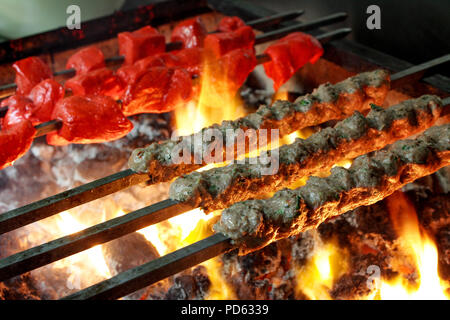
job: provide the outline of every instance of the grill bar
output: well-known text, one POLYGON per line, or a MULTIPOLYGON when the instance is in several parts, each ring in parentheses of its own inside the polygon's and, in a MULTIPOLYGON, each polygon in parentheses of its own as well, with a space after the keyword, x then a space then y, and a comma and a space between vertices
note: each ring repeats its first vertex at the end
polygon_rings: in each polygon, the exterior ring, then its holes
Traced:
POLYGON ((150 178, 146 175, 138 175, 130 169, 128 169, 106 177, 80 186, 16 209, 12 210, 0 215, 0 233, 4 233, 18 228, 48 217, 66 210, 119 191, 148 180, 150 178))
MULTIPOLYGON (((143 174, 138 174, 133 171, 128 169, 69 190, 63 192, 53 196, 46 198, 7 212, 0 214, 0 234, 8 232, 53 215, 105 196, 143 182, 150 180, 150 176, 143 174)), ((343 28, 331 32, 325 33, 316 37, 322 44, 344 36, 351 32, 351 28, 343 28)), ((45 123, 42 124, 38 132, 44 132, 45 123)), ((52 123, 52 127, 56 129, 57 123, 52 123)))
POLYGON ((326 25, 335 23, 340 22, 346 19, 348 15, 344 12, 340 12, 338 13, 332 14, 315 20, 310 22, 305 23, 286 27, 278 29, 274 31, 268 32, 256 37, 255 44, 261 44, 259 43, 275 40, 287 35, 292 32, 299 31, 307 31, 321 27, 326 25))
POLYGON ((247 25, 250 26, 255 29, 259 29, 275 25, 277 25, 283 22, 293 20, 299 17, 304 14, 305 10, 292 10, 294 11, 290 11, 282 13, 272 15, 268 17, 262 18, 257 19, 246 22, 247 25))
POLYGON ((188 205, 167 199, 158 203, 130 213, 104 222, 78 232, 49 242, 10 256, 0 261, 0 282, 22 273, 32 270, 90 248, 98 244, 104 243, 141 229, 145 227, 165 220, 194 208, 188 205))
MULTIPOLYGON (((276 25, 286 21, 292 20, 304 14, 305 10, 296 10, 277 14, 267 17, 259 19, 254 20, 247 22, 247 25, 252 27, 256 29, 263 28, 276 25)), ((166 44, 166 51, 171 51, 178 50, 182 48, 182 43, 178 42, 171 42, 166 44)), ((53 74, 54 76, 69 75, 75 75, 75 70, 71 68, 58 71, 53 74)), ((123 62, 125 56, 115 56, 104 59, 107 64, 112 63, 123 62)), ((16 83, 8 83, 0 86, 0 91, 13 90, 17 87, 16 83)), ((0 117, 2 111, 0 108, 0 117)))
POLYGON ((214 234, 214 235, 171 253, 148 263, 121 273, 116 276, 87 288, 64 298, 64 300, 108 299, 116 299, 161 280, 169 276, 208 260, 223 253, 227 252, 233 249, 229 238, 221 234, 214 234))

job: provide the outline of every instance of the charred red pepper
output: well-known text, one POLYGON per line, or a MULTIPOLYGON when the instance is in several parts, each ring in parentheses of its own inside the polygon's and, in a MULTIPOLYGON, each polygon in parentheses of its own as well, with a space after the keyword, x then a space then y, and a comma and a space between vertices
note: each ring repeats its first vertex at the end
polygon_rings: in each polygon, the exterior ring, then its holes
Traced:
POLYGON ((233 31, 227 32, 222 32, 210 34, 205 38, 204 43, 204 48, 209 51, 214 53, 216 57, 220 57, 229 52, 235 49, 252 49, 254 45, 255 35, 251 27, 247 26, 243 26, 233 31))
POLYGON ((133 85, 143 74, 147 72, 147 70, 153 67, 165 67, 165 62, 161 57, 157 56, 150 56, 137 61, 132 65, 127 65, 123 66, 116 71, 117 77, 121 80, 124 85, 133 85))
POLYGON ((78 75, 70 79, 65 82, 65 88, 71 90, 74 95, 82 96, 87 95, 106 95, 112 97, 116 99, 122 94, 123 87, 118 77, 114 75, 113 71, 106 68, 94 70, 87 73, 78 75))
POLYGON ((234 31, 240 28, 241 27, 246 26, 246 24, 243 20, 236 16, 227 17, 229 16, 222 18, 218 25, 218 30, 221 32, 227 32, 234 31))
POLYGON ((64 97, 64 89, 60 84, 52 79, 47 79, 42 81, 32 89, 28 96, 15 95, 1 102, 1 106, 8 106, 8 111, 3 120, 3 126, 7 127, 13 124, 26 120, 30 120, 34 126, 47 121, 50 121, 54 106, 58 101, 64 97))
POLYGON ((76 70, 76 75, 82 74, 98 69, 105 67, 105 63, 104 56, 101 50, 94 46, 89 46, 78 51, 69 58, 66 65, 67 70, 72 68, 76 70))
POLYGON ((196 17, 183 21, 176 26, 172 32, 171 39, 172 42, 176 42, 178 41, 183 43, 183 48, 198 48, 203 47, 203 41, 207 34, 207 31, 205 26, 199 17, 196 17))
POLYGON ((15 81, 17 85, 17 94, 23 95, 27 95, 32 89, 36 85, 43 80, 47 79, 52 77, 52 73, 50 67, 43 61, 37 57, 30 57, 18 61, 13 64, 13 67, 16 73, 15 81))
POLYGON ((30 121, 25 120, 18 123, 13 124, 7 128, 3 128, 0 131, 0 170, 13 164, 13 162, 20 158, 27 152, 31 145, 33 141, 36 130, 35 129, 30 121))
POLYGON ((19 95, 14 95, 2 101, 0 107, 8 106, 8 110, 2 122, 2 128, 7 128, 18 123, 25 121, 29 121, 34 124, 38 124, 40 123, 34 114, 36 108, 32 100, 25 96, 19 95))
POLYGON ((48 79, 41 82, 32 89, 29 95, 29 97, 33 102, 35 106, 34 116, 38 119, 39 123, 45 122, 51 120, 51 116, 55 105, 58 101, 64 98, 65 92, 63 86, 59 83, 52 79, 48 79))
POLYGON ((219 104, 221 99, 229 99, 234 96, 245 81, 249 74, 255 67, 257 62, 253 49, 236 49, 226 54, 217 60, 207 60, 207 64, 205 66, 205 74, 207 74, 209 84, 210 83, 215 84, 201 89, 203 90, 207 90, 206 93, 211 104, 219 104))
POLYGON ((230 84, 230 88, 234 91, 237 91, 243 85, 247 78, 249 74, 253 71, 257 64, 256 57, 253 48, 249 49, 237 49, 229 52, 220 58, 218 62, 221 74, 224 75, 227 80, 230 84))
POLYGON ((123 110, 126 115, 130 115, 142 113, 161 113, 170 111, 174 109, 179 105, 184 103, 191 98, 192 90, 192 84, 191 77, 187 71, 177 68, 157 67, 153 67, 138 79, 135 84, 128 86, 123 98, 123 110))
POLYGON ((64 89, 60 84, 52 79, 47 79, 42 81, 32 89, 28 96, 15 95, 1 102, 1 106, 8 106, 8 111, 3 120, 3 126, 7 127, 25 120, 30 120, 34 126, 47 121, 50 121, 54 106, 58 101, 64 97, 64 89))
POLYGON ((155 54, 165 52, 165 37, 162 35, 155 29, 149 26, 147 26, 133 32, 123 32, 118 34, 119 50, 120 54, 125 56, 125 64, 132 64, 141 59, 155 54))
POLYGON ((162 53, 139 60, 132 65, 123 66, 116 71, 116 74, 124 84, 133 85, 139 77, 140 77, 151 68, 156 67, 184 68, 191 76, 195 76, 199 75, 203 61, 203 49, 199 48, 187 48, 179 51, 174 54, 170 53, 162 53))
POLYGON ((118 139, 129 133, 133 127, 132 123, 124 116, 119 105, 111 97, 98 95, 94 96, 73 96, 62 99, 56 104, 51 118, 61 120, 63 124, 60 130, 56 133, 47 134, 47 142, 52 145, 64 145, 68 143, 86 144, 93 143, 100 143, 118 139))
POLYGON ((189 72, 191 76, 199 76, 201 72, 204 59, 204 49, 200 48, 187 48, 177 52, 175 55, 179 58, 179 64, 178 66, 184 69, 189 72))
POLYGON ((270 46, 265 50, 265 54, 270 55, 271 61, 264 63, 264 68, 266 73, 274 82, 274 89, 276 91, 298 71, 302 67, 309 62, 314 63, 323 55, 323 49, 319 41, 310 35, 299 32, 295 32, 279 40, 270 46))

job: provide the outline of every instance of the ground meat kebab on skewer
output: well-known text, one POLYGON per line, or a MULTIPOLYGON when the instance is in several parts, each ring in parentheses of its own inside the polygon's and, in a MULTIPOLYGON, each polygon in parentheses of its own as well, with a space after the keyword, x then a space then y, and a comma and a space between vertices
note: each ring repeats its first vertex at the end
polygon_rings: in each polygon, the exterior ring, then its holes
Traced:
MULTIPOLYGON (((261 106, 258 111, 233 121, 223 121, 221 125, 216 124, 202 130, 216 129, 222 132, 225 140, 227 129, 241 130, 253 129, 257 130, 274 128, 279 129, 279 135, 284 136, 305 127, 316 125, 332 119, 342 119, 352 115, 355 110, 366 114, 370 109, 370 104, 382 105, 389 89, 389 72, 382 70, 376 70, 371 72, 362 73, 334 85, 328 83, 320 86, 310 94, 301 97, 294 103, 286 101, 276 101, 271 107, 261 106)), ((159 143, 154 143, 145 148, 141 148, 134 150, 129 160, 129 167, 137 172, 150 174, 153 183, 168 181, 176 177, 194 171, 206 164, 194 164, 195 153, 192 147, 191 153, 192 161, 187 164, 174 163, 172 153, 182 149, 186 139, 179 137, 176 141, 169 140, 159 143)), ((213 142, 205 142, 201 149, 207 150, 213 142)), ((226 141, 223 141, 223 146, 226 146, 226 141)), ((191 135, 192 140, 195 135, 191 135)))
POLYGON ((206 213, 225 208, 235 203, 263 195, 267 192, 273 192, 288 187, 298 180, 332 168, 335 163, 380 149, 397 140, 409 137, 430 128, 439 118, 442 110, 442 103, 440 98, 436 96, 426 95, 416 99, 408 100, 386 109, 374 105, 366 118, 358 112, 336 124, 334 128, 328 127, 312 135, 307 140, 297 138, 294 143, 280 147, 275 151, 277 158, 278 166, 273 166, 270 173, 271 163, 265 163, 258 158, 245 159, 245 164, 234 163, 227 166, 200 172, 194 172, 176 179, 170 186, 170 198, 178 201, 190 203, 196 207, 200 206, 206 213))
POLYGON ((327 219, 344 213, 363 205, 367 206, 385 198, 406 184, 433 173, 443 167, 450 165, 450 123, 445 125, 432 127, 426 131, 415 140, 400 140, 385 149, 373 152, 356 158, 349 169, 336 167, 331 170, 331 175, 325 178, 310 177, 305 186, 294 190, 286 189, 279 191, 271 198, 264 200, 249 200, 237 203, 224 210, 218 223, 214 226, 214 230, 230 237, 239 248, 239 254, 243 255, 261 248, 277 240, 288 237, 318 226, 327 219))

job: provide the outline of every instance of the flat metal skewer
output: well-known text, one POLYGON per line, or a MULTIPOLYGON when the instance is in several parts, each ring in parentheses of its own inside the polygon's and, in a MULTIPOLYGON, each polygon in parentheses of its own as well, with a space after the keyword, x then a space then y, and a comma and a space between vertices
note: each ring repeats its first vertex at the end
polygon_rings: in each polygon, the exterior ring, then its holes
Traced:
POLYGON ((117 299, 177 273, 181 271, 194 266, 233 249, 229 238, 219 233, 209 237, 140 266, 130 269, 102 282, 96 284, 63 298, 63 300, 110 299, 117 299))

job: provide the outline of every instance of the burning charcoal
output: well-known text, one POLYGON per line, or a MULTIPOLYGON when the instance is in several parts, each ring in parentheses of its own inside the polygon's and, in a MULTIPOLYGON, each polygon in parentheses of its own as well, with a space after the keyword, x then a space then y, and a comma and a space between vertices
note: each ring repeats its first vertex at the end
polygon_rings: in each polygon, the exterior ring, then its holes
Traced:
POLYGON ((431 234, 436 234, 440 228, 445 226, 450 225, 450 198, 446 195, 435 195, 437 194, 431 196, 427 199, 418 199, 415 203, 417 210, 419 221, 422 226, 431 234))
POLYGON ((146 240, 144 236, 138 233, 132 233, 102 245, 102 251, 111 273, 114 276, 129 269, 140 265, 146 263, 159 257, 159 254, 150 242, 146 240))
POLYGON ((211 285, 211 283, 207 274, 207 269, 203 266, 199 266, 195 268, 194 268, 192 272, 197 288, 197 296, 202 297, 206 296, 211 285))
POLYGON ((173 285, 168 291, 165 298, 171 300, 192 300, 203 299, 206 295, 208 291, 211 284, 207 275, 206 269, 202 266, 198 266, 193 270, 191 275, 189 274, 182 274, 176 277, 173 285))
POLYGON ((174 284, 169 290, 166 296, 166 299, 173 300, 189 300, 194 298, 195 294, 195 281, 193 277, 189 275, 183 275, 175 278, 174 284))
POLYGON ((367 233, 374 233, 380 235, 385 239, 389 240, 393 240, 396 238, 395 231, 393 230, 389 214, 384 202, 380 202, 368 207, 362 207, 358 208, 344 217, 347 219, 352 219, 356 222, 356 226, 360 232, 367 233))
POLYGON ((342 277, 336 282, 331 291, 330 294, 333 299, 341 299, 345 300, 350 299, 354 299, 360 297, 364 297, 368 295, 371 291, 367 285, 367 278, 364 276, 356 274, 351 275, 347 274, 342 277))
POLYGON ((287 273, 290 266, 288 262, 290 255, 291 246, 288 239, 270 245, 262 249, 244 256, 238 256, 236 250, 222 256, 223 265, 223 273, 227 281, 231 283, 239 299, 285 299, 289 296, 293 296, 293 288, 292 281, 287 280, 287 273))
MULTIPOLYGON (((139 266, 159 257, 158 253, 151 243, 147 241, 143 235, 135 232, 114 240, 102 245, 102 252, 111 274, 113 276, 132 268, 139 266)), ((145 293, 145 289, 141 289, 123 298, 126 299, 138 299, 145 293)))
POLYGON ((318 234, 316 230, 309 230, 300 234, 296 237, 291 237, 292 245, 292 257, 294 261, 300 265, 302 265, 309 259, 310 259, 313 254, 314 250, 317 246, 319 241, 321 241, 318 234))
POLYGON ((445 193, 446 194, 450 192, 450 166, 446 166, 448 167, 445 167, 436 172, 435 176, 436 176, 439 182, 441 193, 445 193))
POLYGON ((246 107, 250 110, 255 110, 261 105, 270 105, 272 101, 271 100, 272 93, 262 89, 257 90, 259 89, 254 90, 244 85, 240 92, 240 95, 245 104, 246 107))
POLYGON ((9 280, 0 283, 0 300, 40 300, 41 298, 38 292, 35 287, 32 279, 29 273, 28 273, 21 276, 15 277, 9 280))
POLYGON ((437 232, 436 237, 439 256, 439 273, 442 278, 448 281, 450 280, 450 224, 446 225, 448 226, 443 227, 437 232))

